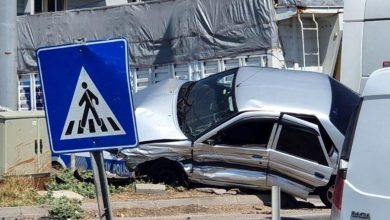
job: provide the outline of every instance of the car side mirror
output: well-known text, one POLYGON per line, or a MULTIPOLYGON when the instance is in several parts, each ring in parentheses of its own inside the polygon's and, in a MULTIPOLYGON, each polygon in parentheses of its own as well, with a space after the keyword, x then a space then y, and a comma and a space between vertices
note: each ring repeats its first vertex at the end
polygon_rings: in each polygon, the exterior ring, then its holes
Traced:
POLYGON ((215 143, 214 139, 208 139, 207 142, 210 146, 214 146, 215 144, 215 143))

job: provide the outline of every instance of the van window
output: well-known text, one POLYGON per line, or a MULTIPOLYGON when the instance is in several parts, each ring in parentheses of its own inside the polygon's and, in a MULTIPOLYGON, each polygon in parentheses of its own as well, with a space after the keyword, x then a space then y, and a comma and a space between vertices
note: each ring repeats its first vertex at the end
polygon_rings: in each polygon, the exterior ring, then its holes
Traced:
POLYGON ((303 129, 303 128, 290 125, 283 125, 276 148, 276 150, 289 154, 312 161, 326 166, 328 165, 320 143, 318 134, 316 132, 309 129, 303 129))
POLYGON ((238 145, 242 146, 249 145, 254 145, 257 147, 262 147, 266 148, 269 139, 272 131, 273 126, 276 120, 266 119, 251 119, 249 120, 245 120, 228 127, 228 128, 221 130, 213 139, 215 140, 215 144, 226 145, 238 145))
POLYGON ((361 98, 359 102, 359 104, 355 111, 353 113, 349 122, 348 128, 347 131, 343 145, 341 155, 341 159, 348 161, 349 161, 349 159, 352 147, 354 136, 355 131, 359 116, 363 100, 363 98, 361 98))

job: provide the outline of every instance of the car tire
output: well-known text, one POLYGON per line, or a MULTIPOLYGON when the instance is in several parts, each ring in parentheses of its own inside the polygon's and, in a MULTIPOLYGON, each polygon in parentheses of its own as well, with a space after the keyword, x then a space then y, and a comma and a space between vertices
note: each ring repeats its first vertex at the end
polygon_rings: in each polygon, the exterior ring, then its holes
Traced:
POLYGON ((332 203, 334 191, 335 185, 334 181, 331 181, 328 185, 320 190, 319 195, 321 200, 325 205, 328 208, 332 207, 332 203))
POLYGON ((157 183, 162 183, 173 186, 183 186, 188 187, 188 182, 185 174, 183 170, 181 169, 180 169, 179 165, 172 162, 161 161, 155 163, 151 166, 149 170, 148 175, 152 182, 157 183))

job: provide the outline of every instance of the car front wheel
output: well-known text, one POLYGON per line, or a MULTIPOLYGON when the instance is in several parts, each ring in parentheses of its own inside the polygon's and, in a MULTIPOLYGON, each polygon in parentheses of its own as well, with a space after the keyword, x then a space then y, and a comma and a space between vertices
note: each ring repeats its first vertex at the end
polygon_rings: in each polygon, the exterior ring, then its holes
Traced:
POLYGON ((179 165, 173 162, 161 161, 154 163, 150 168, 148 173, 148 177, 155 183, 162 183, 173 186, 183 186, 187 187, 188 186, 188 182, 186 176, 186 175, 183 170, 179 167, 179 165))

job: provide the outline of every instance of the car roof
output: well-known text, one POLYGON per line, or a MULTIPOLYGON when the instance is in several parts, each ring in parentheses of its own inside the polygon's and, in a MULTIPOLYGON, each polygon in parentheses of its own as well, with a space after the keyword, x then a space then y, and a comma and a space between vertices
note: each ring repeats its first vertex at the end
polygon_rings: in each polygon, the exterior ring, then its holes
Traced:
POLYGON ((239 111, 258 110, 275 110, 285 112, 299 113, 318 114, 328 115, 330 111, 331 105, 332 97, 329 79, 328 75, 311 72, 285 70, 269 68, 247 67, 240 67, 236 77, 236 86, 235 91, 237 107, 239 111))
POLYGON ((246 111, 261 110, 282 112, 300 114, 314 115, 321 120, 331 121, 344 136, 348 125, 349 118, 358 103, 359 98, 358 94, 349 89, 327 75, 322 73, 303 71, 296 71, 281 69, 254 67, 240 67, 237 72, 235 90, 235 94, 237 107, 239 112, 246 111))

